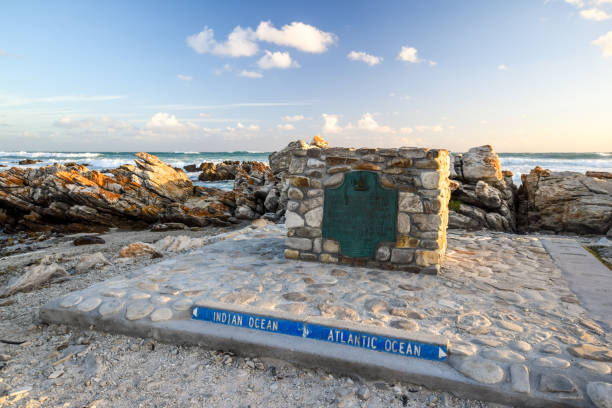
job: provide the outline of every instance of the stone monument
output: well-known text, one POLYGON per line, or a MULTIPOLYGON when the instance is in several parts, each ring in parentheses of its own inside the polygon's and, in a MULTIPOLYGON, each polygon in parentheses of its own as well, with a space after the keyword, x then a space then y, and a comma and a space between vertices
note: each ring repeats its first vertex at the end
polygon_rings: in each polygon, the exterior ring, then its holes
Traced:
POLYGON ((288 229, 285 254, 286 258, 363 266, 435 274, 439 271, 446 246, 446 230, 448 221, 449 183, 449 154, 447 150, 420 148, 331 148, 321 145, 302 143, 292 150, 285 182, 287 198, 286 225, 288 229))

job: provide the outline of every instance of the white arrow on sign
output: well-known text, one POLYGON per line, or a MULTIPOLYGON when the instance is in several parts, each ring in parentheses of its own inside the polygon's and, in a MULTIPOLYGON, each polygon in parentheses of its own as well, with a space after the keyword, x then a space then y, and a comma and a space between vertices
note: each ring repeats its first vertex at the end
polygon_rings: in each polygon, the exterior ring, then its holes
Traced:
POLYGON ((439 357, 440 359, 447 356, 447 353, 441 348, 439 348, 439 357))

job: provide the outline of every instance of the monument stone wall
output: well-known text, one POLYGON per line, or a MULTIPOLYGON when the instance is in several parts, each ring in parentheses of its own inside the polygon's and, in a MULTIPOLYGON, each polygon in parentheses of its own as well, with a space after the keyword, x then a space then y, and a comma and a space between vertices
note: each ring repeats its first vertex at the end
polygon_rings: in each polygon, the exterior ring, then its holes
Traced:
POLYGON ((446 248, 446 231, 448 222, 449 182, 449 154, 447 150, 420 148, 322 148, 302 143, 302 147, 293 150, 285 183, 288 198, 286 216, 287 232, 285 258, 328 263, 338 263, 433 274, 438 273, 446 248))

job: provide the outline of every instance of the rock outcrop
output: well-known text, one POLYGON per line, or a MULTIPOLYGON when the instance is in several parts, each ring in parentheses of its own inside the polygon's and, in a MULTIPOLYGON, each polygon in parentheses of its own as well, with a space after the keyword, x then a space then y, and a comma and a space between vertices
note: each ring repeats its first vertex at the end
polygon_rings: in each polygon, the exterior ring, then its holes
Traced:
POLYGON ((523 232, 544 231, 557 232, 571 232, 581 234, 600 234, 605 235, 612 227, 612 173, 598 172, 588 172, 584 174, 573 172, 554 172, 537 167, 528 174, 522 175, 522 184, 519 190, 519 229, 523 232))
POLYGON ((466 153, 453 156, 450 177, 453 182, 449 217, 449 228, 457 228, 475 230, 485 228, 499 231, 516 232, 516 193, 517 189, 512 180, 512 172, 501 170, 498 157, 492 146, 486 145, 472 148, 466 153))
MULTIPOLYGON (((136 153, 135 165, 125 165, 104 173, 93 171, 82 165, 72 164, 68 166, 56 164, 35 169, 14 167, 0 172, 0 215, 3 227, 9 231, 22 230, 71 232, 102 231, 109 227, 144 228, 153 223, 179 222, 189 226, 204 226, 212 223, 218 225, 229 225, 228 220, 233 217, 236 206, 236 194, 215 189, 195 187, 183 171, 174 169, 154 156, 144 153, 136 153)), ((238 196, 249 194, 241 191, 238 196)))

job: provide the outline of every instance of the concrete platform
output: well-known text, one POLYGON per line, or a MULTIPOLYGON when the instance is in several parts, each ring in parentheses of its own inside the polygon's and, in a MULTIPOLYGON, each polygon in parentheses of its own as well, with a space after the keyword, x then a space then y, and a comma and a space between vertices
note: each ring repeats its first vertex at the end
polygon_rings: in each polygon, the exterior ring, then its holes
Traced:
POLYGON ((560 270, 537 238, 494 233, 451 234, 445 266, 438 277, 285 260, 283 256, 283 226, 270 225, 257 229, 246 229, 226 240, 217 242, 187 254, 166 260, 126 277, 114 279, 51 301, 39 313, 46 322, 91 326, 104 331, 158 339, 163 342, 200 345, 248 356, 272 356, 308 366, 323 367, 368 378, 410 382, 450 392, 457 396, 520 406, 594 406, 587 394, 587 384, 594 382, 610 382, 612 354, 607 330, 588 318, 588 312, 571 291, 560 270), (194 307, 199 306, 231 312, 316 325, 375 336, 445 346, 449 356, 435 361, 312 338, 192 319, 194 307))

